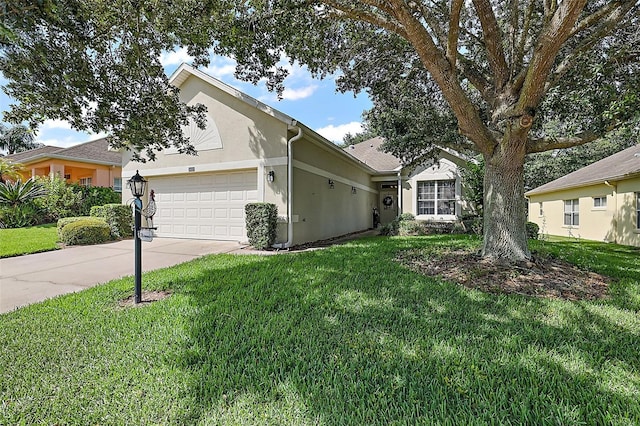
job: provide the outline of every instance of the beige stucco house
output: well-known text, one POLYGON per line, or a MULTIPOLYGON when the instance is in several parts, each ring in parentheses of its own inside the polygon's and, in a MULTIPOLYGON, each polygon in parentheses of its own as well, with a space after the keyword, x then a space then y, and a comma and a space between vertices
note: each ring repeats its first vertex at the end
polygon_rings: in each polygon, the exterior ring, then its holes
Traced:
POLYGON ((58 175, 69 183, 76 183, 86 186, 110 187, 119 192, 122 188, 121 167, 122 158, 120 152, 109 150, 109 144, 105 137, 95 140, 83 143, 67 148, 51 146, 47 145, 30 150, 8 155, 2 158, 24 166, 22 173, 24 180, 37 176, 45 176, 58 175))
POLYGON ((636 145, 525 193, 529 201, 529 221, 537 223, 540 228, 540 232, 549 235, 570 236, 593 240, 612 242, 625 245, 640 246, 640 145, 636 145))
MULTIPOLYGON (((153 222, 158 237, 169 237, 247 241, 243 207, 249 202, 269 202, 278 206, 279 226, 276 246, 286 247, 368 229, 373 226, 373 210, 379 209, 383 223, 390 221, 405 209, 427 217, 451 219, 459 212, 459 179, 453 167, 457 160, 446 158, 440 166, 426 167, 412 174, 405 174, 398 160, 378 151, 369 158, 360 151, 360 145, 373 149, 382 141, 374 140, 358 145, 356 149, 342 149, 296 120, 198 70, 183 63, 170 78, 171 83, 180 88, 181 99, 189 104, 201 103, 207 107, 207 127, 203 130, 194 125, 183 128, 198 152, 197 156, 181 154, 170 148, 157 154, 157 161, 142 163, 132 161, 131 153, 123 153, 123 179, 128 179, 138 171, 149 183, 147 188, 154 190, 157 209, 153 222), (430 173, 437 169, 436 180, 432 187, 421 183, 420 177, 430 173), (420 200, 414 200, 417 189, 422 191, 420 200)), ((123 202, 131 197, 125 187, 123 202)))

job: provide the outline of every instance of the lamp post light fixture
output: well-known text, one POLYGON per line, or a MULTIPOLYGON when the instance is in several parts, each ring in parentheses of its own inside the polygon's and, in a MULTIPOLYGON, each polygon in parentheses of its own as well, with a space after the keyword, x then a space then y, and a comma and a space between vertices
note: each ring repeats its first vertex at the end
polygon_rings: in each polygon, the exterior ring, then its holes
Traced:
POLYGON ((269 183, 273 183, 275 179, 275 172, 272 170, 268 172, 267 176, 267 180, 269 183))
POLYGON ((141 295, 142 291, 141 278, 142 269, 141 262, 141 241, 140 237, 141 223, 142 201, 141 198, 145 193, 147 182, 136 170, 136 174, 127 181, 127 184, 135 198, 134 203, 134 234, 135 256, 135 283, 134 302, 137 304, 141 302, 141 295))

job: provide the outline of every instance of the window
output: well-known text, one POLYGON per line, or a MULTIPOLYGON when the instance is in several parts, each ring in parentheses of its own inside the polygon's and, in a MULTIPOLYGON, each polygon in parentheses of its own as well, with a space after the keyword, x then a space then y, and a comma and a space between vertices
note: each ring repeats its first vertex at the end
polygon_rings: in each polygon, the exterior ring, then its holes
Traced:
POLYGON ((601 196, 603 197, 594 197, 593 200, 593 207, 596 208, 605 208, 607 205, 607 200, 606 196, 601 196))
POLYGON ((543 203, 541 202, 538 203, 539 207, 539 215, 540 217, 544 216, 543 205, 543 203))
POLYGON ((115 177, 113 181, 113 187, 114 191, 118 192, 122 192, 122 178, 118 177, 115 177))
POLYGON ((417 215, 455 215, 456 198, 455 189, 455 180, 441 180, 437 181, 422 181, 418 182, 417 195, 417 215))
POLYGON ((579 202, 578 198, 573 200, 564 200, 564 226, 579 226, 579 202))
POLYGON ((84 177, 86 178, 81 178, 79 179, 79 183, 81 186, 90 187, 91 187, 92 182, 92 178, 90 177, 84 177))
POLYGON ((639 229, 640 229, 640 192, 636 192, 638 193, 635 193, 636 197, 636 228, 639 229))

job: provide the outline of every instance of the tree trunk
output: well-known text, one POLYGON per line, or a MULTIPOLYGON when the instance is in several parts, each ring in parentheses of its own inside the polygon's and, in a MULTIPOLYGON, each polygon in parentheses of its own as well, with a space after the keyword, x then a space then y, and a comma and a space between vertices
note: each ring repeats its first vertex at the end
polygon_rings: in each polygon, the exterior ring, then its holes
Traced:
POLYGON ((528 260, 532 257, 527 245, 526 228, 526 207, 524 195, 523 172, 525 155, 524 144, 508 140, 506 136, 502 144, 497 145, 493 153, 484 155, 485 159, 484 194, 484 237, 482 251, 482 257, 511 262, 528 260))

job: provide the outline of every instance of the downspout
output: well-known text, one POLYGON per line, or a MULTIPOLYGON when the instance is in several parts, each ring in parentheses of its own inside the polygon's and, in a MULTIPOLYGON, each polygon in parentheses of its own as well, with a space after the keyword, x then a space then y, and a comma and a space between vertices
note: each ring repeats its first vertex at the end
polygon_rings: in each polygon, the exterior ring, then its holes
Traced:
POLYGON ((289 139, 287 145, 288 166, 287 173, 288 171, 287 192, 287 220, 288 224, 287 231, 287 239, 286 243, 282 244, 281 248, 290 248, 293 242, 293 165, 292 146, 293 142, 301 139, 303 135, 302 127, 297 126, 297 121, 294 119, 288 129, 298 129, 298 134, 289 139))
POLYGON ((611 183, 605 179, 604 184, 612 189, 612 193, 614 204, 614 224, 613 228, 614 234, 614 243, 618 244, 618 217, 617 194, 617 185, 611 183))
POLYGON ((397 178, 398 194, 397 193, 398 201, 398 209, 397 216, 399 217, 402 213, 402 208, 403 204, 402 199, 402 185, 401 172, 400 170, 397 174, 397 178))

